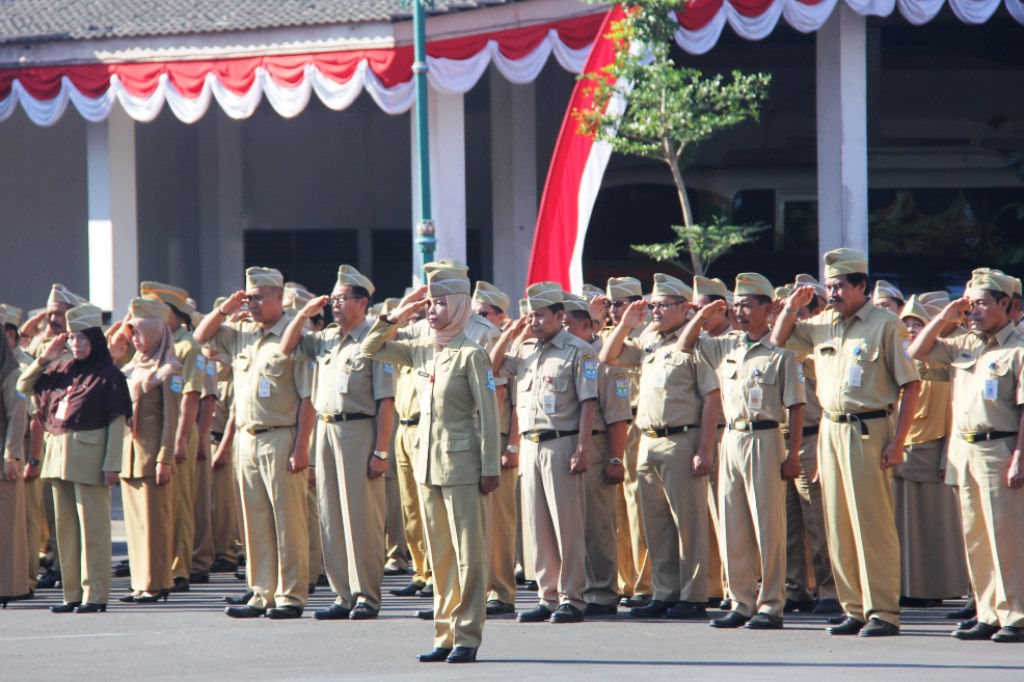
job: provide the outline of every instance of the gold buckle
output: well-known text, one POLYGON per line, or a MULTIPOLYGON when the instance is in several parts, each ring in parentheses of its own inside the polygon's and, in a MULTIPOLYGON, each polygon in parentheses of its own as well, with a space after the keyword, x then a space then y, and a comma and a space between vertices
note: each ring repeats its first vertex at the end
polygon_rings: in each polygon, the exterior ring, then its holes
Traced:
POLYGON ((657 438, 658 436, 657 430, 653 429, 646 429, 643 431, 644 435, 645 435, 651 438, 657 438))
POLYGON ((978 442, 977 434, 971 433, 965 433, 961 434, 961 438, 966 442, 972 444, 978 442))
POLYGON ((746 420, 738 420, 733 423, 733 428, 738 431, 745 432, 751 430, 751 424, 746 420))
POLYGON ((540 434, 535 432, 530 432, 526 434, 526 439, 533 443, 537 443, 541 442, 540 439, 540 434))
POLYGON ((321 421, 325 423, 331 423, 331 420, 330 415, 322 414, 318 415, 318 416, 321 421))

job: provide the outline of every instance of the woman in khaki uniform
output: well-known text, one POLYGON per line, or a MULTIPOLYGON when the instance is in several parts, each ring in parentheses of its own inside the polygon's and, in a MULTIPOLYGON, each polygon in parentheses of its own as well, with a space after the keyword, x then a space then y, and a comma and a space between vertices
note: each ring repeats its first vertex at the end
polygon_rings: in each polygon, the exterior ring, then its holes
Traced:
MULTIPOLYGON (((0 478, 0 605, 5 609, 8 601, 27 595, 31 588, 29 566, 24 482, 21 473, 25 432, 27 423, 27 399, 16 391, 16 385, 20 371, 5 334, 0 334, 0 450, 3 456, 3 469, 0 478)), ((0 314, 0 326, 4 317, 0 314)))
POLYGON ((181 367, 175 355, 173 339, 165 321, 169 312, 167 305, 158 301, 135 299, 130 304, 127 326, 137 353, 124 369, 133 402, 134 414, 130 436, 125 439, 121 464, 121 488, 125 515, 132 593, 119 599, 127 603, 153 603, 162 597, 165 601, 174 582, 172 570, 174 555, 174 500, 172 481, 176 430, 179 420, 182 384, 174 380, 181 367))
POLYGON ((488 578, 487 494, 497 489, 500 479, 500 433, 495 385, 488 355, 481 347, 466 338, 463 329, 471 313, 469 281, 465 269, 447 267, 430 271, 427 285, 407 296, 395 311, 377 321, 361 345, 361 352, 371 358, 414 367, 421 379, 420 398, 419 446, 414 458, 414 476, 419 484, 427 546, 434 577, 435 649, 418 657, 421 662, 474 662, 482 639, 488 578), (429 303, 427 320, 434 331, 433 338, 414 341, 386 341, 392 329, 429 303))
POLYGON ((111 581, 111 496, 109 488, 117 482, 126 418, 131 415, 131 403, 124 376, 114 365, 101 329, 101 310, 95 306, 84 304, 67 310, 66 316, 69 332, 53 339, 36 361, 32 363, 18 381, 17 388, 22 394, 36 394, 42 420, 48 433, 41 476, 53 485, 56 537, 62 561, 62 580, 64 604, 51 608, 54 613, 105 611, 111 581), (64 353, 66 345, 70 346, 72 358, 59 360, 64 353))

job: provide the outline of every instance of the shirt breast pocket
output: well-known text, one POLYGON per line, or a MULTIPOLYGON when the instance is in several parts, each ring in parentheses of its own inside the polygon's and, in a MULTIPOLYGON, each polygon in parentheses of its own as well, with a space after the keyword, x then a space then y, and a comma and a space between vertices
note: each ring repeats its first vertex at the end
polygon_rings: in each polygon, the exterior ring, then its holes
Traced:
POLYGON ((233 369, 238 372, 245 373, 249 370, 251 363, 250 358, 244 354, 239 354, 233 359, 232 364, 233 369))
POLYGON ((273 353, 267 360, 260 369, 260 373, 274 381, 282 377, 285 372, 289 358, 279 353, 273 353))

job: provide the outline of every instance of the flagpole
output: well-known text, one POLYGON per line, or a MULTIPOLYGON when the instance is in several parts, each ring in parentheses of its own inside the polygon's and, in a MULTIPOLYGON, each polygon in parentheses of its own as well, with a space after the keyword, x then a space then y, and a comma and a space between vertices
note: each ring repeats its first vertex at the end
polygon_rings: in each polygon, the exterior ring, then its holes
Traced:
POLYGON ((429 68, 426 58, 425 3, 429 2, 433 7, 433 0, 406 0, 412 2, 414 38, 414 62, 412 67, 415 83, 415 103, 416 149, 414 150, 418 172, 417 200, 420 218, 415 227, 415 241, 420 254, 419 274, 423 282, 427 282, 422 267, 433 260, 436 243, 436 231, 432 218, 430 172, 428 93, 428 84, 427 73, 429 68))

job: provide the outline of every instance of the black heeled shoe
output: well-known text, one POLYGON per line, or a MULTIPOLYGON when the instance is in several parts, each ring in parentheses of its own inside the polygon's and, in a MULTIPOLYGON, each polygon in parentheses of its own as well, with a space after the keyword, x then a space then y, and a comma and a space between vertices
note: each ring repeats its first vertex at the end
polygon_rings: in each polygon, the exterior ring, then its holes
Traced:
POLYGON ((478 649, 469 647, 457 646, 452 651, 446 659, 447 663, 468 663, 476 661, 478 649))
POLYGON ((432 651, 418 655, 416 659, 420 662, 442 662, 446 660, 453 649, 448 648, 436 647, 432 651))
POLYGON ((105 613, 107 608, 107 604, 88 603, 84 603, 76 608, 76 613, 82 614, 87 613, 96 613, 98 612, 105 613))
POLYGON ((137 597, 142 595, 136 595, 133 593, 129 593, 128 595, 118 598, 118 601, 125 603, 136 603, 137 597))
POLYGON ((145 604, 156 603, 161 599, 167 603, 171 590, 166 589, 161 591, 155 595, 142 595, 134 597, 134 602, 138 604, 145 604))
POLYGON ((80 600, 79 602, 70 602, 55 606, 50 607, 51 613, 70 613, 75 611, 81 604, 80 600))

